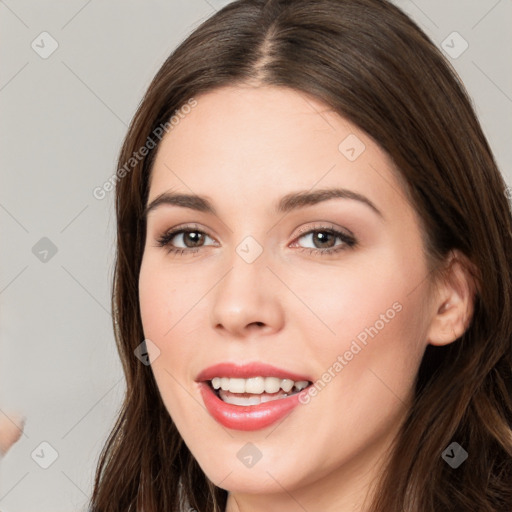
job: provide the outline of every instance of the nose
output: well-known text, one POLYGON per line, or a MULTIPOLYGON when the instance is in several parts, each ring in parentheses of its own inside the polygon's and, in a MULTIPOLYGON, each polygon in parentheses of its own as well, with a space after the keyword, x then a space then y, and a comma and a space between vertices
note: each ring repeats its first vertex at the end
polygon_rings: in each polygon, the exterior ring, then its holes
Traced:
POLYGON ((279 281, 267 267, 267 261, 264 251, 253 263, 247 263, 235 252, 231 260, 231 268, 214 289, 211 298, 210 318, 212 327, 222 335, 234 337, 241 339, 255 334, 262 335, 272 334, 282 329, 284 320, 283 304, 281 299, 283 291, 279 285, 279 281))

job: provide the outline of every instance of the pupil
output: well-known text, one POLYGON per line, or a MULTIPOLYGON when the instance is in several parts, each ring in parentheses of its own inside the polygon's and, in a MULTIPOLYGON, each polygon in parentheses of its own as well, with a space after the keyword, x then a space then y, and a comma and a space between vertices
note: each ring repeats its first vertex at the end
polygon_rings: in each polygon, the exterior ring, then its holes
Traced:
MULTIPOLYGON (((199 245, 202 240, 202 234, 192 231, 188 231, 190 232, 186 232, 185 241, 185 245, 193 247, 199 245), (190 246, 187 242, 187 237, 193 242, 190 246)), ((323 232, 316 232, 316 238, 319 242, 320 246, 324 245, 328 245, 329 238, 333 237, 333 233, 323 232)), ((316 239, 315 244, 316 246, 316 239)))
POLYGON ((190 246, 196 246, 193 244, 196 244, 201 241, 202 235, 197 232, 189 231, 190 232, 186 232, 184 239, 185 241, 185 245, 190 246), (187 244, 187 237, 188 237, 193 240, 192 241, 192 245, 187 244))
POLYGON ((320 244, 324 243, 325 245, 327 239, 330 237, 334 237, 332 233, 324 232, 317 232, 316 238, 320 239, 320 244))

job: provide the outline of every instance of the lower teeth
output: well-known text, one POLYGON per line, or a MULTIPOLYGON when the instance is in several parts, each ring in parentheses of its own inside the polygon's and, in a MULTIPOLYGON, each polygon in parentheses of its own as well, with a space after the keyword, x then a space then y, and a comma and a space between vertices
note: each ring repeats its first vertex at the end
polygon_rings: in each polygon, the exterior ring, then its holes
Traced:
POLYGON ((286 393, 281 390, 279 392, 271 394, 266 393, 258 394, 246 394, 248 393, 239 394, 233 393, 220 389, 216 391, 217 396, 227 404, 242 406, 249 406, 281 399, 296 393, 297 391, 286 393))

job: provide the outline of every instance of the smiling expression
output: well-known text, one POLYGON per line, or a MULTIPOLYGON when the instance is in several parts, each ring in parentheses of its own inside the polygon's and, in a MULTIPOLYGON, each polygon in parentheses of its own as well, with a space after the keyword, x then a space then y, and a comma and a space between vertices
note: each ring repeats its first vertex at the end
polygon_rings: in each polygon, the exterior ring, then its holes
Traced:
MULTIPOLYGON (((207 476, 223 488, 240 493, 278 492, 305 489, 316 482, 342 481, 353 486, 355 476, 367 473, 384 453, 409 406, 420 361, 425 349, 430 316, 425 310, 428 296, 427 265, 418 217, 406 198, 391 160, 367 134, 313 98, 287 88, 229 86, 196 97, 197 106, 162 139, 152 170, 147 208, 147 234, 139 281, 140 303, 144 334, 161 351, 151 366, 164 403, 185 442, 207 476), (225 405, 212 386, 225 384, 224 396, 236 397, 251 377, 283 379, 285 373, 307 381, 309 401, 304 405, 282 387, 278 399, 258 405, 225 405), (253 450, 258 462, 250 467, 244 463, 244 450, 253 450), (317 380, 325 384, 310 396, 309 392, 317 380), (264 411, 250 417, 252 407, 264 411), (258 364, 272 365, 277 374, 267 368, 258 364), (210 366, 224 364, 208 373, 210 366)), ((243 391, 261 392, 261 378, 243 391)))

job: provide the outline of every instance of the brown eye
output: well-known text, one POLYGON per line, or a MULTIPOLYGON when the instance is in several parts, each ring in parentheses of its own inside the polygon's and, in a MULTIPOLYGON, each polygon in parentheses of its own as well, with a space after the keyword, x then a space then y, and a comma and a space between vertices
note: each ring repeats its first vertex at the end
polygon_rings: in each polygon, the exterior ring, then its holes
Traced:
POLYGON ((331 228, 327 229, 319 228, 317 229, 313 229, 297 238, 297 240, 306 239, 311 245, 307 247, 300 245, 301 248, 315 252, 325 253, 334 252, 349 247, 353 247, 356 243, 355 239, 349 235, 331 228), (335 242, 339 239, 339 243, 335 242))
POLYGON ((195 247, 200 246, 203 241, 204 243, 204 234, 200 232, 196 231, 184 231, 182 236, 183 236, 182 240, 186 247, 195 247))
POLYGON ((317 231, 312 234, 312 240, 314 245, 318 248, 329 248, 334 246, 336 241, 336 236, 332 233, 325 231, 317 231))
POLYGON ((181 253, 200 248, 204 246, 207 238, 213 240, 205 233, 199 229, 191 228, 185 229, 175 229, 165 233, 157 240, 160 247, 168 247, 170 252, 178 251, 181 253))

